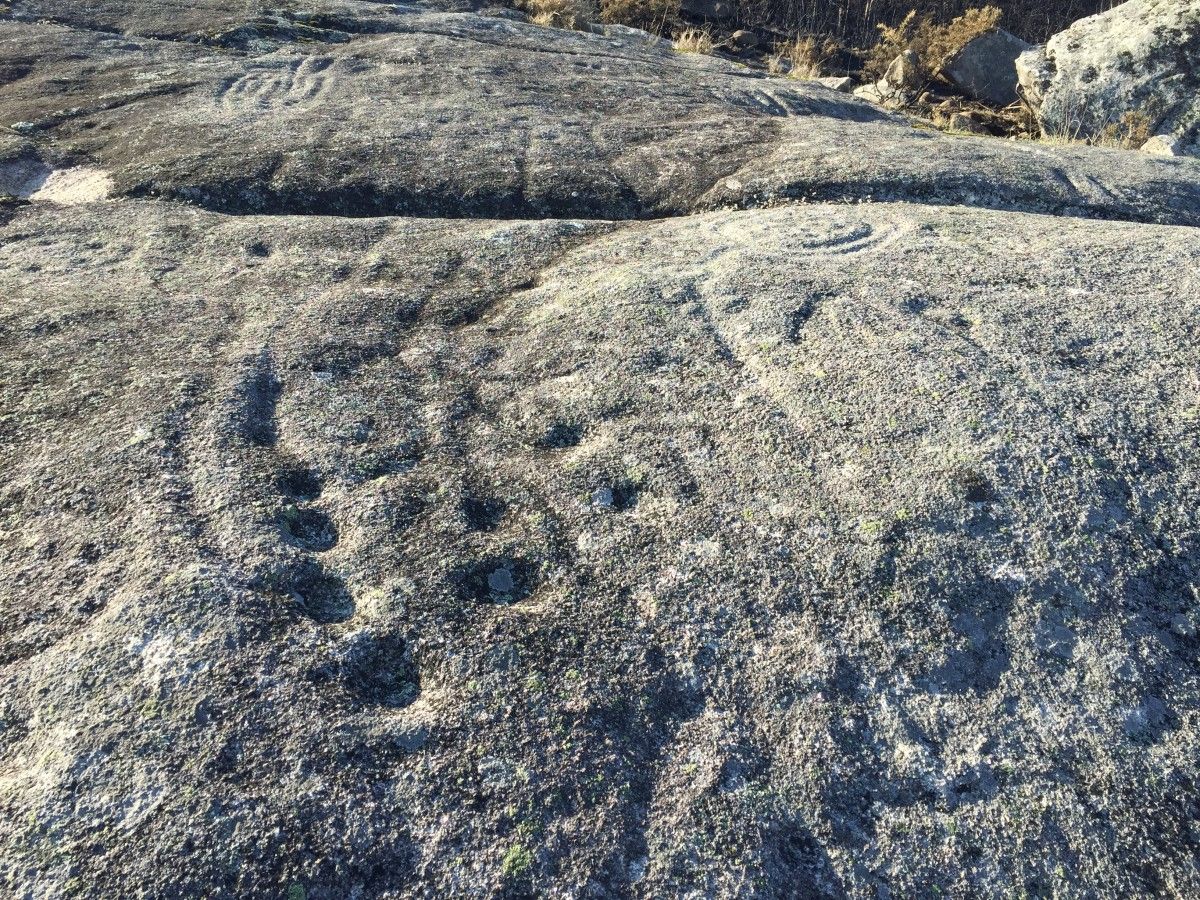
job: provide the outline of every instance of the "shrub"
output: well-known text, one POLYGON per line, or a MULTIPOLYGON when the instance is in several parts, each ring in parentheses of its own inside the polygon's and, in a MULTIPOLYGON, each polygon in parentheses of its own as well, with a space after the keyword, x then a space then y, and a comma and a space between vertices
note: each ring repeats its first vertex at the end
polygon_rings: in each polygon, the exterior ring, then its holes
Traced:
POLYGON ((879 25, 879 41, 867 53, 864 67, 867 74, 875 78, 882 77, 893 60, 907 49, 915 52, 920 61, 923 74, 927 77, 934 75, 946 61, 977 37, 997 27, 1003 12, 995 5, 967 10, 947 24, 938 26, 929 16, 919 16, 915 10, 910 11, 897 26, 879 25))
POLYGON ((601 0, 600 18, 603 23, 620 24, 638 28, 657 34, 663 34, 669 25, 678 20, 680 0, 601 0))
POLYGON ((816 78, 824 75, 828 61, 839 52, 840 48, 833 40, 810 35, 798 37, 791 41, 776 45, 775 52, 769 63, 769 70, 776 74, 785 74, 798 78, 816 78))
POLYGON ((532 21, 538 25, 564 29, 586 31, 597 15, 597 9, 590 0, 523 0, 522 7, 531 17, 532 21))
POLYGON ((1128 150, 1138 150, 1152 138, 1154 121, 1147 113, 1140 111, 1126 112, 1119 120, 1110 122, 1097 132, 1086 132, 1080 124, 1074 123, 1064 126, 1055 132, 1043 132, 1041 138, 1043 142, 1058 145, 1082 144, 1128 150))
POLYGON ((1099 145, 1131 150, 1141 149, 1153 136, 1153 119, 1143 111, 1131 111, 1125 113, 1118 122, 1111 123, 1104 128, 1095 142, 1099 145))
POLYGON ((881 78, 893 60, 907 48, 914 38, 918 22, 916 11, 912 9, 897 26, 878 25, 879 36, 877 42, 867 53, 864 60, 864 72, 873 79, 881 78))
POLYGON ((953 19, 949 24, 942 26, 929 25, 924 37, 924 45, 916 50, 932 71, 936 71, 974 39, 996 28, 1002 17, 1002 11, 998 7, 990 6, 968 9, 960 16, 953 19))

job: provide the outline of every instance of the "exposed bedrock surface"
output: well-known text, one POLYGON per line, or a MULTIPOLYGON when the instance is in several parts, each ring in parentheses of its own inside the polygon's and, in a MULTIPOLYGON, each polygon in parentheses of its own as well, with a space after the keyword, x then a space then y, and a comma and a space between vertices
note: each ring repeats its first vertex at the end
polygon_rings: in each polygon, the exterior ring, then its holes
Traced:
POLYGON ((786 207, 627 225, 225 217, 150 203, 27 208, 2 233, 5 559, 3 809, 9 885, 21 894, 84 882, 108 893, 253 893, 301 882, 312 896, 493 892, 505 885, 661 896, 683 891, 871 896, 886 882, 898 893, 1062 884, 1118 886, 1123 893, 1195 889, 1197 309, 1200 242, 1190 230, 903 205, 786 207))
POLYGON ((292 39, 242 40, 235 48, 126 36, 53 24, 0 23, 0 60, 8 76, 0 86, 0 108, 15 130, 0 145, 0 158, 103 163, 119 195, 181 199, 224 212, 383 214, 434 216, 651 218, 725 206, 757 206, 789 198, 828 200, 910 200, 1183 224, 1200 221, 1200 161, 1142 157, 1089 148, 1060 149, 941 135, 816 84, 769 78, 731 62, 674 51, 635 37, 611 37, 545 29, 507 19, 374 3, 337 5, 347 23, 361 13, 378 33, 341 33, 343 42, 292 39))
MULTIPOLYGON (((316 44, 244 34, 232 49, 194 37, 204 25, 146 3, 0 25, 0 105, 7 131, 0 206, 0 800, 0 893, 20 897, 657 897, 1196 896, 1200 585, 1200 231, 1133 220, 1195 220, 1196 162, 937 137, 833 93, 615 39, 534 29, 502 18, 368 4, 338 8, 408 24, 316 44), (870 193, 930 202, 763 204, 792 192, 844 200, 870 193)), ((18 15, 52 17, 52 4, 16 3, 18 15)))

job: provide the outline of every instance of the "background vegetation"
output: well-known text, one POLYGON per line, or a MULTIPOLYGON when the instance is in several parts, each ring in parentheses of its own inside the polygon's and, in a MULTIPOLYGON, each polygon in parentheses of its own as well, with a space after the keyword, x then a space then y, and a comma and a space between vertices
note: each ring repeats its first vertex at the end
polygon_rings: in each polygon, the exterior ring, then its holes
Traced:
MULTIPOLYGON (((829 36, 846 45, 864 47, 876 43, 880 26, 898 26, 911 11, 939 22, 946 22, 962 14, 969 8, 980 5, 980 0, 739 0, 739 17, 746 26, 775 28, 786 31, 829 36)), ((991 0, 991 4, 1003 10, 1003 26, 1029 42, 1041 42, 1078 19, 1119 5, 1120 0, 991 0)))

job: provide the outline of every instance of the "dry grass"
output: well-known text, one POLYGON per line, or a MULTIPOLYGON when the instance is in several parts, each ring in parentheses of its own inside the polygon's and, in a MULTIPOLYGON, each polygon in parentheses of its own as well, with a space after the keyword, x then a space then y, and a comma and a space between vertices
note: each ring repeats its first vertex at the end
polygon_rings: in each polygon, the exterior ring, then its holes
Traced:
POLYGON ((618 24, 639 28, 655 34, 662 34, 679 18, 680 0, 601 0, 600 11, 600 19, 603 23, 618 24))
POLYGON ((1086 145, 1129 150, 1139 150, 1154 136, 1163 116, 1161 105, 1152 100, 1144 102, 1135 110, 1106 109, 1086 95, 1077 95, 1067 87, 1062 94, 1056 97, 1049 117, 1054 121, 1048 130, 1038 127, 1037 118, 1028 104, 1024 104, 1030 117, 1035 123, 1034 136, 1046 143, 1061 145, 1086 145))
POLYGON ((912 10, 895 26, 880 24, 878 41, 867 53, 864 60, 864 72, 874 79, 881 78, 894 59, 907 49, 914 38, 918 20, 916 11, 912 10))
POLYGON ((810 35, 798 37, 791 41, 776 45, 774 54, 769 61, 769 70, 774 74, 783 74, 797 78, 817 78, 824 75, 828 62, 841 50, 836 42, 830 39, 810 35))
POLYGON ((541 26, 572 30, 586 31, 598 15, 599 11, 591 0, 525 0, 520 7, 530 15, 533 23, 541 26))
POLYGON ((700 28, 688 28, 674 37, 674 50, 681 52, 707 54, 711 54, 716 46, 711 33, 708 29, 700 28))
POLYGON ((920 16, 911 10, 897 26, 879 25, 879 42, 867 52, 865 63, 865 72, 876 78, 882 77, 893 60, 907 50, 915 51, 920 61, 923 74, 931 78, 947 61, 975 38, 997 27, 1003 12, 993 5, 968 10, 947 24, 938 25, 929 16, 920 16))
POLYGON ((1036 139, 1040 134, 1035 117, 1025 105, 1017 102, 1001 110, 965 97, 950 97, 930 105, 920 100, 910 108, 910 112, 925 119, 936 128, 951 133, 973 133, 981 129, 992 135, 1024 139, 1036 139))
POLYGON ((1132 111, 1124 113, 1119 120, 1109 123, 1094 134, 1087 134, 1081 125, 1066 126, 1054 132, 1043 132, 1040 139, 1044 143, 1063 146, 1068 145, 1085 145, 1127 150, 1140 150, 1153 136, 1154 121, 1146 112, 1132 111))
POLYGON ((1131 111, 1125 113, 1118 122, 1111 123, 1103 129, 1098 137, 1093 142, 1099 145, 1131 150, 1140 150, 1153 136, 1153 121, 1150 116, 1141 111, 1131 111))

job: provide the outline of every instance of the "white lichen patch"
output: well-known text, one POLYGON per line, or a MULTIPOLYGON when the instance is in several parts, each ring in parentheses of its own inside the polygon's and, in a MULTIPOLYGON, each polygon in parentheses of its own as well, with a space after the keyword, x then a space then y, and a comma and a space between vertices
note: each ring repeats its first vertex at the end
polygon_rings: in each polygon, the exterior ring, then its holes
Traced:
POLYGON ((113 187, 112 178, 107 172, 91 167, 81 166, 72 168, 56 170, 49 173, 43 185, 28 198, 34 201, 42 201, 66 205, 72 205, 105 200, 111 195, 113 187))
POLYGON ((113 188, 112 178, 108 173, 94 167, 82 166, 56 169, 40 161, 27 159, 0 164, 0 194, 37 202, 47 202, 62 205, 72 205, 105 200, 112 194, 113 188))

